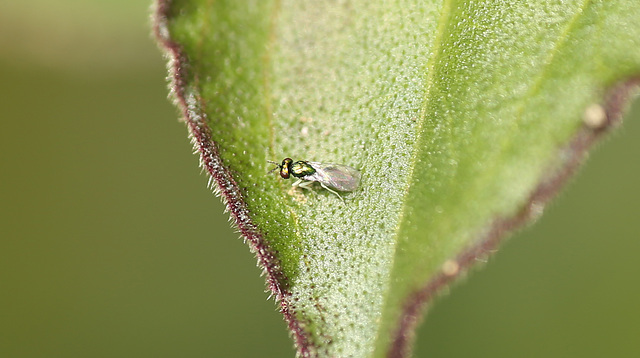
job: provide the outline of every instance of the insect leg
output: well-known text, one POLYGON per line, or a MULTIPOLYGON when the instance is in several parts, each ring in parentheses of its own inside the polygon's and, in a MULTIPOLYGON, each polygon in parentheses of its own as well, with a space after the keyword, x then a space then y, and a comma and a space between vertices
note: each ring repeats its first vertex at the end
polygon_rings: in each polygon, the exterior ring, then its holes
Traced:
POLYGON ((320 181, 320 185, 325 189, 339 197, 344 203, 344 199, 335 191, 331 189, 322 183, 320 181))
POLYGON ((314 183, 311 181, 303 181, 302 179, 298 179, 293 185, 294 186, 309 190, 313 190, 309 187, 314 183))

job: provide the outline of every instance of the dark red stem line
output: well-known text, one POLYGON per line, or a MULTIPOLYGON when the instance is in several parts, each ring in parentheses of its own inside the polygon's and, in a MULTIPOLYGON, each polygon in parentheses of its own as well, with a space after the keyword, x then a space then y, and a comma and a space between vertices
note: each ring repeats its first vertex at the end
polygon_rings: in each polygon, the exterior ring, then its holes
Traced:
POLYGON ((280 309, 294 338, 300 357, 312 357, 314 354, 309 336, 289 305, 291 294, 288 289, 288 281, 282 270, 279 260, 270 247, 266 244, 262 233, 253 222, 241 190, 233 178, 232 174, 224 164, 219 154, 216 143, 212 138, 210 129, 207 124, 206 113, 200 110, 203 106, 201 100, 192 88, 187 87, 187 71, 189 63, 180 46, 170 38, 168 23, 171 6, 171 0, 157 0, 156 9, 153 15, 153 28, 155 36, 163 49, 169 57, 169 68, 171 84, 171 89, 200 157, 203 167, 215 182, 223 199, 229 210, 234 222, 256 256, 259 264, 266 274, 267 285, 280 305, 280 309), (188 96, 195 96, 198 103, 190 105, 188 96))
POLYGON ((441 289, 456 279, 459 273, 464 272, 478 260, 482 260, 495 251, 507 234, 533 220, 541 213, 542 209, 561 189, 568 180, 577 170, 585 158, 593 144, 612 128, 620 123, 631 93, 640 85, 640 77, 635 77, 613 87, 605 99, 603 108, 607 116, 601 125, 596 128, 584 125, 566 147, 561 149, 559 155, 567 159, 561 168, 548 177, 543 179, 531 195, 525 206, 514 216, 495 219, 487 232, 478 239, 476 244, 463 251, 455 260, 459 268, 454 275, 441 271, 422 288, 415 292, 407 298, 387 355, 390 358, 405 358, 410 356, 415 330, 424 310, 441 289))

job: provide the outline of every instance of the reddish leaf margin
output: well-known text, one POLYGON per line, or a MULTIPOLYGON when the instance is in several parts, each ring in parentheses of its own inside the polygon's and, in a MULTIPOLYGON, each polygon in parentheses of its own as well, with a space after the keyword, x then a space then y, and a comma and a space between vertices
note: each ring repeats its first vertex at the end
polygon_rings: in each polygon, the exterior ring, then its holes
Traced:
POLYGON ((415 329, 429 303, 442 288, 453 282, 460 273, 466 271, 479 260, 483 260, 498 248, 500 244, 508 234, 534 220, 541 215, 545 205, 558 194, 564 185, 577 171, 588 155, 589 149, 608 132, 620 124, 624 113, 633 92, 640 87, 640 77, 633 77, 611 87, 605 97, 604 104, 600 107, 604 112, 604 118, 596 125, 586 120, 573 138, 565 147, 559 150, 558 157, 566 159, 560 168, 540 182, 529 198, 526 204, 513 217, 499 217, 494 220, 486 234, 478 238, 477 243, 464 251, 455 259, 451 261, 455 270, 449 270, 443 269, 421 289, 414 292, 407 298, 387 355, 390 358, 406 358, 410 356, 415 329))
POLYGON ((280 305, 280 310, 293 336, 300 357, 312 357, 315 350, 308 333, 304 330, 302 322, 298 320, 289 304, 291 295, 288 286, 288 279, 284 274, 279 261, 272 250, 265 242, 263 234, 252 221, 241 191, 228 169, 224 164, 219 154, 216 142, 212 139, 210 130, 207 125, 206 114, 198 109, 204 107, 201 98, 189 91, 187 82, 189 63, 180 46, 171 39, 168 27, 168 18, 172 4, 172 0, 158 0, 155 4, 155 8, 152 14, 153 32, 161 48, 165 53, 168 59, 170 91, 176 105, 182 113, 182 119, 186 124, 195 149, 200 157, 200 164, 210 176, 210 182, 216 193, 221 196, 234 222, 257 259, 260 266, 266 276, 267 285, 275 299, 280 305))

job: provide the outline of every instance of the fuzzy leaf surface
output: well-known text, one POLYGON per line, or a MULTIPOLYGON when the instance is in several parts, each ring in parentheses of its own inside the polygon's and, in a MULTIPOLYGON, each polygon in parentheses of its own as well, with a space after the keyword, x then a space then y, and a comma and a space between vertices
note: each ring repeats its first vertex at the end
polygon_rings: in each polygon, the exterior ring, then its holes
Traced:
MULTIPOLYGON (((513 218, 530 219, 547 199, 540 187, 582 159, 582 147, 572 147, 578 137, 592 138, 619 113, 608 108, 604 97, 612 86, 640 74, 640 3, 636 1, 413 1, 165 0, 157 2, 156 33, 172 59, 173 88, 207 170, 214 178, 239 227, 253 248, 280 303, 301 355, 327 357, 377 357, 406 355, 415 319, 426 300, 488 250, 515 225, 503 224, 513 218), (361 170, 361 188, 340 198, 317 186, 311 191, 291 188, 291 183, 266 172, 284 158, 344 164, 361 170), (585 112, 592 116, 590 126, 585 125, 585 112)), ((551 182, 552 193, 562 183, 551 182)))

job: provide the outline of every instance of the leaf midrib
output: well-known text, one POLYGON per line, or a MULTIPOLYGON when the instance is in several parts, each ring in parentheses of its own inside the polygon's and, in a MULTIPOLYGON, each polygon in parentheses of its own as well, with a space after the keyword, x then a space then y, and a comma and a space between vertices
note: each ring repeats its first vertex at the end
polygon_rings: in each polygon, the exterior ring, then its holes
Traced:
MULTIPOLYGON (((429 102, 429 98, 435 81, 435 71, 437 59, 441 52, 441 47, 443 38, 450 19, 451 12, 451 8, 453 0, 443 0, 442 11, 439 18, 437 30, 434 39, 432 55, 427 63, 426 89, 423 101, 416 125, 415 129, 415 133, 420 134, 426 120, 426 115, 429 102)), ((390 259, 389 280, 391 281, 396 260, 396 252, 401 231, 404 224, 404 218, 408 210, 407 203, 407 199, 410 193, 411 183, 414 177, 418 156, 419 146, 421 142, 417 137, 413 144, 412 153, 407 171, 408 172, 406 184, 403 195, 401 207, 399 211, 396 229, 392 236, 394 242, 392 255, 390 259)), ((390 294, 388 289, 381 307, 383 311, 381 316, 384 316, 390 294)), ((383 333, 379 326, 375 342, 377 347, 380 347, 380 335, 383 333)), ((390 322, 390 327, 393 327, 394 322, 390 322)), ((392 332, 385 332, 386 335, 392 332)))

